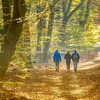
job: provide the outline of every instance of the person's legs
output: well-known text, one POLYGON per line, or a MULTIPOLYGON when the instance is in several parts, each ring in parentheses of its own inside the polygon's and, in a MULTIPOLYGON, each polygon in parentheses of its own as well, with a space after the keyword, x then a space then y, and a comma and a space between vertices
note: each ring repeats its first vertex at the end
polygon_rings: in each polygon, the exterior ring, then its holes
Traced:
POLYGON ((66 61, 66 67, 68 71, 68 63, 66 61))
POLYGON ((57 71, 59 72, 59 61, 57 61, 55 62, 56 70, 57 71))
POLYGON ((70 71, 70 61, 66 61, 66 66, 68 71, 70 71))
POLYGON ((57 70, 59 73, 59 60, 57 63, 57 70))
POLYGON ((74 62, 74 71, 77 72, 77 66, 78 64, 75 60, 74 62))
POLYGON ((57 72, 57 62, 55 62, 55 67, 57 72))
POLYGON ((68 63, 68 69, 70 72, 70 60, 68 63))
POLYGON ((66 62, 68 72, 69 70, 70 72, 70 62, 66 62))
POLYGON ((75 71, 77 71, 77 63, 75 63, 75 71))

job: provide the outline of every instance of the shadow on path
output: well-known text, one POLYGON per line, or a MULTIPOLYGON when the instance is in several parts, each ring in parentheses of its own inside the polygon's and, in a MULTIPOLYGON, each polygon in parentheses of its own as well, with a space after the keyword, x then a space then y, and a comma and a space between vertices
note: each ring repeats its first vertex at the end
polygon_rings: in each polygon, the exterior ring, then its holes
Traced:
MULTIPOLYGON (((93 67, 89 69, 79 70, 81 69, 81 65, 78 72, 77 73, 71 70, 70 72, 66 72, 65 67, 66 66, 62 66, 65 68, 61 68, 59 73, 54 71, 56 70, 53 68, 46 68, 48 67, 40 68, 34 68, 26 71, 22 70, 9 70, 7 74, 7 75, 3 81, 0 81, 0 100, 6 100, 6 99, 11 100, 100 100, 100 67, 93 67), (4 97, 5 99, 3 99, 4 97), (14 98, 15 97, 17 98, 14 98)), ((87 67, 85 64, 84 67, 87 67)), ((91 66, 90 64, 90 66, 88 65, 90 68, 91 66)))

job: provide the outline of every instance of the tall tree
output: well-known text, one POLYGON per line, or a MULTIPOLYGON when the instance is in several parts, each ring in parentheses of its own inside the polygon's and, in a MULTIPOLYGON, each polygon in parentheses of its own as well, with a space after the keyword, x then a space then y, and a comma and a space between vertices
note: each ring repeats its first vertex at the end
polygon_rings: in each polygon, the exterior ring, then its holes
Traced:
POLYGON ((44 43, 44 47, 43 52, 44 50, 43 55, 43 62, 47 62, 48 60, 48 54, 50 46, 51 39, 53 28, 54 14, 55 14, 54 11, 55 9, 54 8, 56 4, 57 4, 59 0, 53 0, 53 2, 54 3, 50 4, 50 9, 49 18, 48 27, 48 31, 46 35, 48 37, 50 37, 46 39, 44 43))
POLYGON ((60 30, 61 32, 60 36, 61 38, 61 43, 60 44, 64 46, 64 44, 65 46, 64 41, 66 41, 66 33, 67 35, 66 31, 66 27, 68 23, 68 22, 70 19, 75 13, 82 5, 84 2, 84 0, 81 0, 79 4, 78 3, 76 7, 73 7, 73 2, 75 1, 71 0, 66 1, 68 0, 62 0, 62 9, 63 15, 62 26, 60 30), (71 11, 71 9, 72 9, 72 10, 71 11))
MULTIPOLYGON (((28 66, 32 64, 31 61, 31 45, 30 47, 31 39, 31 35, 30 31, 29 20, 26 20, 24 26, 25 31, 24 36, 24 43, 25 51, 29 54, 27 56, 27 60, 26 65, 28 65, 28 66)), ((30 0, 27 8, 27 16, 29 16, 31 11, 32 0, 30 0)))
POLYGON ((71 12, 72 2, 74 0, 69 0, 69 2, 67 8, 66 7, 67 3, 66 0, 62 0, 63 14, 63 20, 62 24, 64 28, 65 28, 69 20, 76 11, 80 8, 84 1, 85 0, 81 0, 81 1, 71 12))
MULTIPOLYGON (((41 39, 44 27, 45 29, 46 27, 46 17, 47 16, 43 15, 39 17, 37 17, 38 24, 37 25, 37 31, 38 35, 37 36, 37 44, 36 48, 37 54, 36 55, 40 63, 42 59, 42 57, 41 53, 42 55, 41 50, 41 39)), ((40 2, 37 4, 37 15, 38 15, 45 10, 46 5, 47 4, 42 1, 43 2, 38 1, 40 2)))
POLYGON ((5 74, 8 67, 9 62, 11 59, 16 49, 16 45, 22 32, 23 26, 23 22, 25 17, 26 9, 25 0, 14 0, 13 16, 12 21, 10 23, 10 25, 6 33, 2 47, 2 52, 0 56, 0 67, 1 65, 0 72, 0 77, 3 77, 5 74))

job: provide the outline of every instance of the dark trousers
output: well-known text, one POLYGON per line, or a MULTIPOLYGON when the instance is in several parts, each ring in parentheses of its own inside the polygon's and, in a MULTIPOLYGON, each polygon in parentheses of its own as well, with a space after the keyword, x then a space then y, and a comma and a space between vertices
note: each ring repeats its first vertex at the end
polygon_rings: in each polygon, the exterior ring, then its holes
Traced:
POLYGON ((55 61, 56 71, 60 72, 59 71, 59 61, 55 61))
POLYGON ((70 61, 66 61, 66 65, 68 72, 70 69, 70 61))

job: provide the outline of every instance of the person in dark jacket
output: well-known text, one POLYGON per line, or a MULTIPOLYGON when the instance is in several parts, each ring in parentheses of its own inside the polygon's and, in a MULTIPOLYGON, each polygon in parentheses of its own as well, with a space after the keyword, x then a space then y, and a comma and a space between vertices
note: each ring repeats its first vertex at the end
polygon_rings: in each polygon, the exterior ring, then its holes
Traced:
POLYGON ((59 73, 59 62, 61 62, 61 56, 58 50, 56 50, 54 54, 53 59, 55 63, 57 73, 58 71, 59 73))
POLYGON ((72 53, 72 58, 74 66, 74 71, 77 72, 77 68, 80 57, 76 50, 75 50, 73 54, 72 53))
POLYGON ((69 51, 68 50, 67 54, 65 54, 64 58, 66 61, 67 70, 70 71, 70 64, 72 56, 71 55, 69 51))

